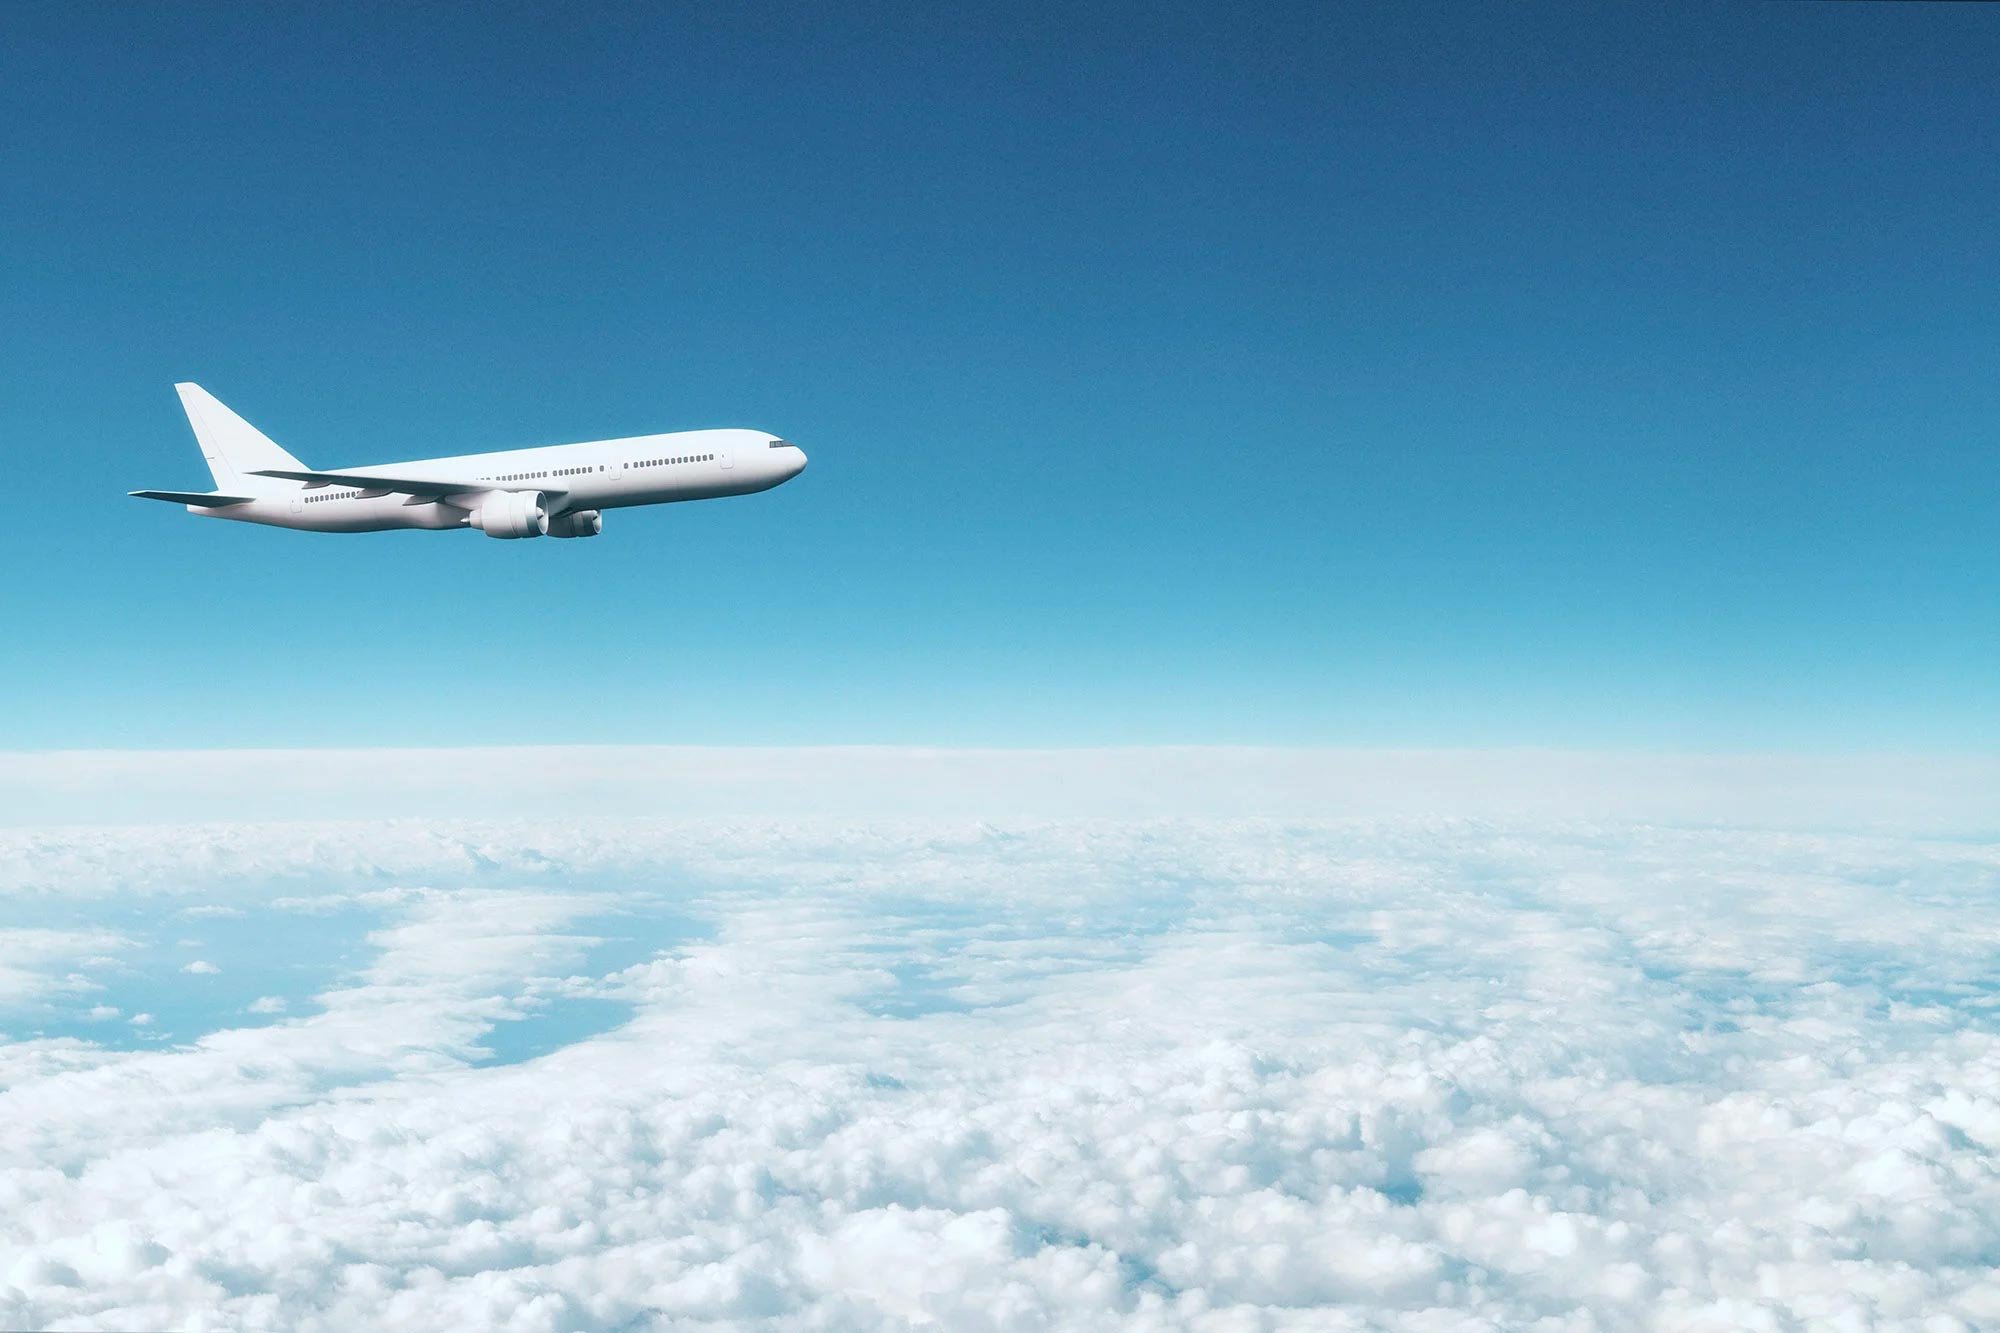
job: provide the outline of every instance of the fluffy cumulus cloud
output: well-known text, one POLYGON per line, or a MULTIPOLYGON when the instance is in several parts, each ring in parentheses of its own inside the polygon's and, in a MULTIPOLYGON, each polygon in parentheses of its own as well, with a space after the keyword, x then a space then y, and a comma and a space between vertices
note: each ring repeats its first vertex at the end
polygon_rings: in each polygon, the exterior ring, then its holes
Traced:
POLYGON ((1999 843, 1605 824, 1434 822, 680 823, 638 819, 510 825, 388 823, 0 833, 0 895, 47 925, 1 934, 0 1327, 641 1329, 770 1322, 789 1328, 1493 1329, 1978 1328, 2000 1324, 1999 843), (145 1006, 163 1035, 149 1039, 57 1020, 145 1006), (181 976, 190 932, 217 971, 181 976))
POLYGON ((111 931, 94 929, 0 928, 0 1012, 53 993, 87 991, 94 987, 83 967, 89 961, 101 961, 104 956, 129 946, 129 941, 111 931))

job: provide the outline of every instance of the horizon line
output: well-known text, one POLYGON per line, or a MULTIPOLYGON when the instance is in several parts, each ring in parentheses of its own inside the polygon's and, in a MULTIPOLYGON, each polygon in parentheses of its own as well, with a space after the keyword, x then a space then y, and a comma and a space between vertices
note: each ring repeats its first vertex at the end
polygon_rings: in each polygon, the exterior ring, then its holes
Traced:
POLYGON ((1190 817, 1334 818, 1432 816, 1507 819, 1607 819, 1791 828, 1991 831, 2000 828, 2000 755, 1572 750, 1551 748, 1423 749, 1193 745, 988 748, 891 745, 724 746, 637 744, 607 745, 0 751, 0 825, 269 821, 321 818, 554 818, 614 816, 1048 819, 1190 817))

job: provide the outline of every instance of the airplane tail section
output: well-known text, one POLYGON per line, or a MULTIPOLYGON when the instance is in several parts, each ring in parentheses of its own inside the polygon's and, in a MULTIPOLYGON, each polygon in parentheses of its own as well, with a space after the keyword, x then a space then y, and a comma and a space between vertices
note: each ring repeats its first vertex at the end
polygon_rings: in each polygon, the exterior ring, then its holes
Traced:
POLYGON ((294 488, 296 484, 257 475, 259 471, 273 469, 303 471, 306 466, 195 383, 180 383, 175 386, 218 491, 244 497, 294 488))

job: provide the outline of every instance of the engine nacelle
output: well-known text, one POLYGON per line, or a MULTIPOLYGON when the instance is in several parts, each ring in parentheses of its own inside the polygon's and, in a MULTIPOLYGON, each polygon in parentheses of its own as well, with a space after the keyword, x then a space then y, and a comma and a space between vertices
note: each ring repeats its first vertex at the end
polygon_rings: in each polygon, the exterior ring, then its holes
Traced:
POLYGON ((494 538, 507 539, 538 537, 550 532, 550 522, 541 492, 500 492, 471 513, 469 523, 494 538))
POLYGON ((547 535, 558 538, 579 538, 599 535, 602 530, 601 512, 593 510, 585 510, 557 515, 548 521, 547 535))

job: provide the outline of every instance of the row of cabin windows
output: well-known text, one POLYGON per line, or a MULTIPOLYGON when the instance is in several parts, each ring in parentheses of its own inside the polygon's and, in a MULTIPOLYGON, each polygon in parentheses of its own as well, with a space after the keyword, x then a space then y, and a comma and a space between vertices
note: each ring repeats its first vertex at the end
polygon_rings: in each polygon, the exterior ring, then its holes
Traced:
POLYGON ((315 503, 330 500, 334 500, 356 498, 360 495, 360 491, 348 491, 344 492, 309 495, 304 498, 306 503, 315 503))
MULTIPOLYGON (((484 478, 485 480, 514 481, 561 477, 592 472, 590 465, 548 471, 516 473, 484 478)), ((641 461, 625 464, 626 468, 661 466, 702 461, 713 461, 715 454, 703 454, 641 461)))
POLYGON ((568 468, 512 474, 505 474, 484 479, 489 480, 512 481, 561 477, 587 473, 597 470, 590 466, 580 466, 568 468))

